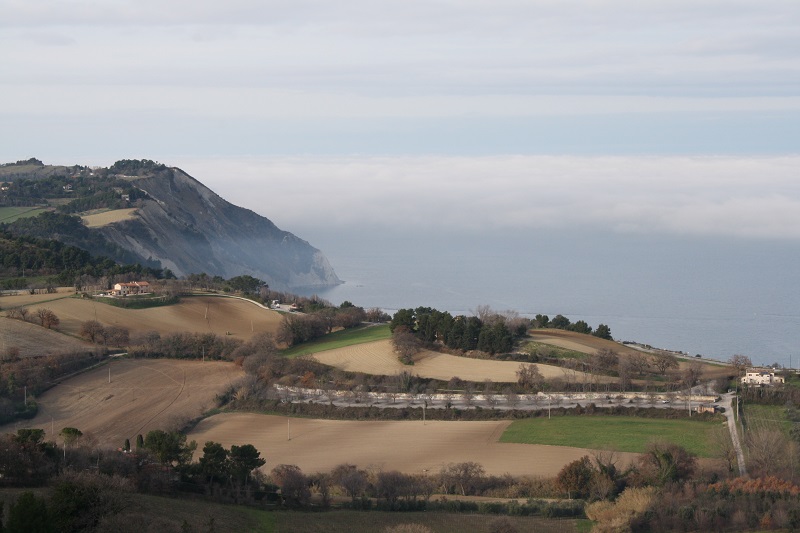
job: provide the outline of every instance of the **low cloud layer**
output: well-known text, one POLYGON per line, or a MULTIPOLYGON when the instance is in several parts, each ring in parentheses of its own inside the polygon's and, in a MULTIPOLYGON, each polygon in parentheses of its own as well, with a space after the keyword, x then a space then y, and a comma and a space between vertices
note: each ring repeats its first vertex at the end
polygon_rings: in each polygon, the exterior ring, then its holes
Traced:
POLYGON ((269 217, 281 227, 294 231, 314 227, 339 228, 366 227, 418 231, 433 227, 446 231, 583 229, 642 234, 709 235, 764 239, 800 239, 800 182, 797 178, 800 156, 750 158, 728 157, 583 157, 561 156, 497 156, 489 157, 386 157, 202 159, 186 158, 168 162, 179 166, 229 200, 269 217))
POLYGON ((0 144, 13 156, 64 154, 122 157, 132 153, 150 156, 153 144, 172 154, 317 154, 628 153, 785 153, 796 149, 796 115, 800 110, 799 10, 795 0, 730 1, 676 0, 579 2, 571 0, 437 2, 426 0, 261 1, 124 1, 0 0, 0 67, 0 124, 0 144), (460 133, 466 138, 447 144, 440 139, 460 133), (407 136, 386 134, 398 130, 412 132, 407 136))

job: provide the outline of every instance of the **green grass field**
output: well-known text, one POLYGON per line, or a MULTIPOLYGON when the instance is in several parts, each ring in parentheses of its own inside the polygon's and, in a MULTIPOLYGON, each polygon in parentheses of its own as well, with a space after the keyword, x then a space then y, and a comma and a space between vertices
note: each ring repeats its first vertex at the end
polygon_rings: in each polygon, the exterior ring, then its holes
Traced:
POLYGON ((19 219, 35 216, 48 209, 43 207, 0 207, 0 223, 11 223, 19 219))
POLYGON ((782 406, 746 404, 744 408, 744 419, 747 426, 753 429, 759 428, 772 429, 777 429, 788 435, 793 425, 786 415, 786 408, 782 406))
POLYGON ((543 357, 552 357, 560 359, 571 359, 584 360, 588 359, 588 354, 578 351, 536 341, 529 341, 523 348, 525 352, 543 357))
POLYGON ((335 332, 315 341, 301 344, 283 351, 282 354, 288 357, 293 357, 311 354, 333 349, 364 343, 387 339, 391 337, 388 324, 375 326, 367 326, 335 332))
POLYGON ((721 422, 698 421, 685 419, 673 420, 618 416, 563 416, 555 418, 536 418, 514 421, 500 437, 501 442, 538 444, 596 449, 603 449, 639 453, 644 452, 648 444, 655 439, 665 440, 680 445, 700 457, 710 457, 713 452, 711 437, 712 432, 721 422))
MULTIPOLYGON (((410 512, 350 511, 343 510, 317 513, 282 511, 276 513, 275 533, 296 532, 300 531, 308 533, 362 533, 382 532, 388 527, 404 524, 418 524, 426 526, 435 533, 454 533, 490 531, 490 524, 498 517, 493 515, 440 513, 436 512, 410 512)), ((576 520, 559 520, 530 517, 508 516, 516 531, 534 531, 538 533, 577 533, 576 520)))
MULTIPOLYGON (((433 512, 395 512, 334 510, 321 512, 313 511, 264 510, 240 505, 229 505, 212 502, 202 498, 180 497, 174 498, 132 493, 125 496, 123 508, 120 515, 111 517, 111 524, 127 525, 134 522, 141 531, 214 531, 220 533, 256 532, 263 533, 317 532, 332 533, 379 533, 388 527, 404 524, 422 524, 435 533, 458 533, 476 531, 481 532, 490 530, 490 524, 498 517, 494 515, 484 514, 433 512)), ((586 530, 587 520, 549 519, 538 517, 509 516, 508 518, 517 531, 534 531, 540 533, 578 533, 586 530)), ((38 496, 47 498, 52 490, 48 488, 21 489, 17 488, 2 488, 0 492, 0 503, 5 503, 6 510, 15 502, 21 493, 30 490, 38 496)))

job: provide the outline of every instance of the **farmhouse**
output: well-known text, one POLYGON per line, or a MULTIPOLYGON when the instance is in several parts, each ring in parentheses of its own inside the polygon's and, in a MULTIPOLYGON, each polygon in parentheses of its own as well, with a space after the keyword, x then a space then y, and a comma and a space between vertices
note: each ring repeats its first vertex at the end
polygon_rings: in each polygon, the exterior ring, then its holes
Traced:
POLYGON ((740 379, 742 384, 761 386, 765 385, 770 386, 778 383, 783 384, 785 379, 781 376, 777 376, 773 370, 752 368, 747 370, 746 375, 740 379))
POLYGON ((719 412, 719 407, 714 405, 700 405, 695 408, 695 412, 702 413, 709 413, 713 414, 719 412))
POLYGON ((126 296, 130 294, 140 294, 149 292, 150 288, 150 284, 146 281, 134 281, 132 282, 114 284, 113 294, 116 296, 126 296))

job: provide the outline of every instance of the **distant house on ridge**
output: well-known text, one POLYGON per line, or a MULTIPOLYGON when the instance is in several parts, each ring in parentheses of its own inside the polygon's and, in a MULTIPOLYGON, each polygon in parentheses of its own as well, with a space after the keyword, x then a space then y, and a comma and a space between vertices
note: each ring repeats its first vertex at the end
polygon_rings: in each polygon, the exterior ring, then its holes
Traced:
POLYGON ((132 282, 114 284, 113 293, 116 296, 123 296, 146 293, 150 291, 150 284, 146 281, 134 281, 132 282))

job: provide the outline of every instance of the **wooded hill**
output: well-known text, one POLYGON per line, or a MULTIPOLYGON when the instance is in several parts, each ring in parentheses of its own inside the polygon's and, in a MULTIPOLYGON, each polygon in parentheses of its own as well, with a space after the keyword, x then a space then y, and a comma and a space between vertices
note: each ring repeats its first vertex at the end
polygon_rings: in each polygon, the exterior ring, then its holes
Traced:
POLYGON ((32 159, 0 166, 0 208, 41 207, 48 210, 34 217, 22 218, 0 227, 14 236, 30 236, 57 240, 97 255, 103 255, 118 263, 139 264, 152 269, 170 269, 177 277, 202 272, 227 278, 247 274, 263 280, 276 289, 334 285, 341 282, 322 253, 305 241, 276 227, 271 221, 251 211, 231 204, 181 170, 148 160, 122 160, 107 168, 51 166, 32 159), (114 210, 123 208, 136 209, 131 217, 94 228, 86 227, 78 215, 91 210, 114 210))
POLYGON ((166 276, 163 269, 144 266, 140 264, 119 264, 105 256, 94 256, 84 249, 67 245, 60 241, 27 236, 15 236, 7 231, 0 231, 0 256, 2 260, 0 267, 0 289, 27 289, 33 284, 56 286, 73 286, 80 275, 88 275, 96 278, 131 273, 137 277, 162 278, 166 276))

